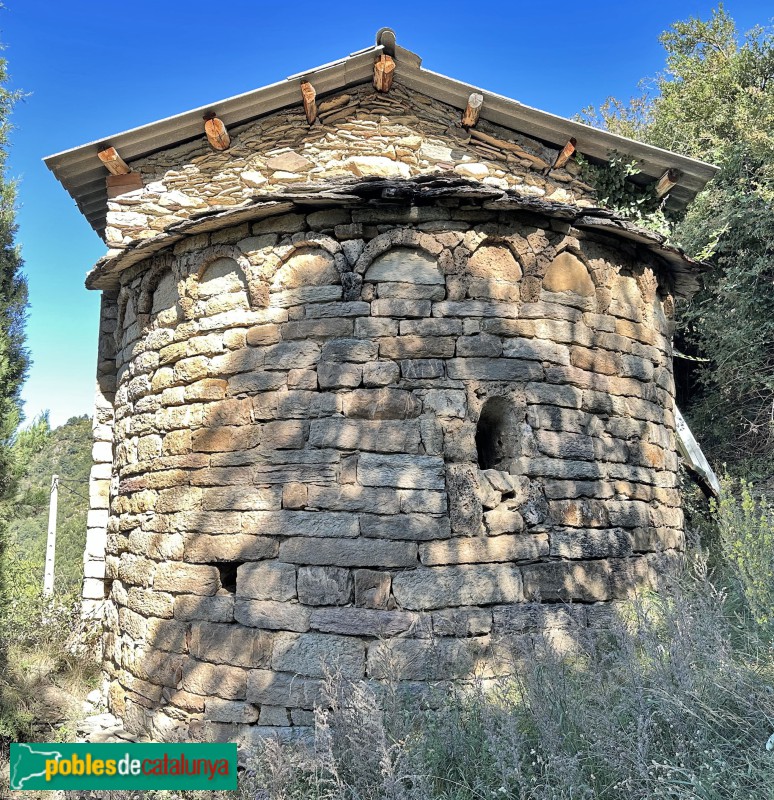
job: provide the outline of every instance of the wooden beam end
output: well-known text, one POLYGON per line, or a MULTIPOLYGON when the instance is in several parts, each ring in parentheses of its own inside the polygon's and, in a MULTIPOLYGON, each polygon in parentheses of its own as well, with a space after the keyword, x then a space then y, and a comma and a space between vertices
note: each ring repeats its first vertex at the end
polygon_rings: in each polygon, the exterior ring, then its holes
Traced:
POLYGON ((215 150, 222 151, 227 149, 230 145, 230 137, 224 124, 213 112, 208 112, 204 117, 204 128, 207 139, 209 143, 215 150))
POLYGON ((565 165, 576 151, 577 141, 575 137, 571 137, 560 152, 551 168, 552 169, 559 169, 565 165))
POLYGON ((679 181, 681 174, 676 168, 670 168, 663 174, 656 184, 655 188, 656 196, 660 198, 663 197, 670 192, 679 181))
POLYGON ((383 93, 389 92, 392 85, 395 71, 395 61, 390 55, 382 54, 376 60, 374 64, 374 70, 373 85, 376 90, 383 93))
POLYGON ((467 105, 462 117, 461 123, 463 127, 468 128, 474 127, 479 118, 484 102, 484 96, 478 93, 471 93, 468 99, 467 105))
POLYGON ((130 173, 131 169, 125 161, 121 157, 115 147, 107 146, 98 151, 98 157, 111 175, 121 175, 130 173))
POLYGON ((311 125, 314 123, 317 116, 316 97, 316 91, 311 83, 304 79, 300 84, 303 104, 308 123, 311 125))

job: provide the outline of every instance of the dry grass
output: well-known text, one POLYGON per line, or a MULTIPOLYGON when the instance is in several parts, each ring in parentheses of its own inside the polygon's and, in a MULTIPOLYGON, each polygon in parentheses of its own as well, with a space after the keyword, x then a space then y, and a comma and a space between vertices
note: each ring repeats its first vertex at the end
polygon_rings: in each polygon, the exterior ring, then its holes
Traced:
POLYGON ((284 745, 269 740, 251 759, 241 776, 239 793, 149 792, 69 793, 66 799, 135 800, 372 800, 577 800, 597 798, 604 800, 762 800, 774 798, 774 756, 764 746, 774 727, 774 654, 770 640, 749 614, 737 614, 738 602, 699 573, 668 594, 632 604, 611 630, 591 638, 579 632, 579 651, 561 659, 539 644, 529 655, 514 653, 514 676, 489 684, 480 684, 430 699, 403 695, 398 684, 378 691, 365 683, 330 680, 328 708, 317 710, 314 745, 284 745))

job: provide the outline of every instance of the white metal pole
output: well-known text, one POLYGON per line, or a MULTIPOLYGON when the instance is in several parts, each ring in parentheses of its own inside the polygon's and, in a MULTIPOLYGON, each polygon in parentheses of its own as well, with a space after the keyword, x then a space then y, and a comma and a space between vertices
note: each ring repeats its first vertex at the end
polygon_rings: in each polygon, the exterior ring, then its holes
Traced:
POLYGON ((44 583, 43 592, 45 596, 49 596, 53 595, 56 534, 58 496, 58 475, 53 474, 51 484, 46 556, 44 575, 44 583))

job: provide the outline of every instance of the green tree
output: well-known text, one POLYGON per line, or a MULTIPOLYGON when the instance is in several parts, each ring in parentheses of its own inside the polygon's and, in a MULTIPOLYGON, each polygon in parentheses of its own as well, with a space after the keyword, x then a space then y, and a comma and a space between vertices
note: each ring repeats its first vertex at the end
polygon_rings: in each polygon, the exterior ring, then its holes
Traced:
MULTIPOLYGON (((29 367, 29 359, 25 344, 25 327, 28 299, 26 279, 22 272, 22 259, 15 241, 16 230, 15 215, 16 186, 14 181, 7 179, 6 172, 11 109, 20 94, 7 88, 8 79, 6 59, 0 58, 0 503, 6 503, 14 488, 14 479, 19 475, 13 464, 12 447, 15 435, 22 418, 20 394, 29 367)), ((0 516, 0 602, 3 596, 3 555, 6 532, 4 521, 8 516, 5 510, 0 516)))
POLYGON ((770 465, 774 443, 774 31, 758 26, 740 37, 733 21, 720 5, 709 20, 694 19, 676 23, 660 37, 666 52, 666 70, 650 82, 648 92, 626 103, 611 98, 596 111, 590 108, 583 113, 587 122, 719 165, 720 172, 673 227, 672 237, 690 253, 712 265, 697 296, 681 313, 682 346, 711 360, 699 373, 695 394, 687 410, 711 456, 742 469, 770 465))

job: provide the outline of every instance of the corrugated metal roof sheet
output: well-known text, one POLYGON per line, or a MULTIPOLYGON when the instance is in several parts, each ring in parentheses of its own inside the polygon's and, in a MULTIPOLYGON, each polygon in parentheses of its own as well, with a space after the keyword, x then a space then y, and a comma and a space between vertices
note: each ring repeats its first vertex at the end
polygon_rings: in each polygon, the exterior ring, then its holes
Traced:
MULTIPOLYGON (((106 145, 114 146, 128 163, 148 155, 204 136, 202 119, 205 113, 215 111, 229 128, 301 103, 298 82, 302 77, 313 80, 318 99, 351 86, 372 81, 374 58, 386 49, 381 45, 375 45, 338 60, 292 76, 283 81, 46 157, 44 161, 71 196, 91 225, 100 235, 104 234, 107 200, 105 180, 107 173, 96 153, 106 145)), ((682 174, 680 182, 671 192, 671 202, 678 207, 684 207, 717 171, 714 166, 526 106, 516 101, 421 68, 421 59, 415 53, 387 44, 396 61, 396 80, 407 87, 426 94, 461 110, 466 107, 468 96, 475 91, 485 97, 481 118, 506 128, 541 140, 560 148, 572 137, 576 137, 579 152, 590 158, 606 160, 611 152, 618 151, 640 161, 643 175, 657 180, 669 168, 678 168, 682 174)))

